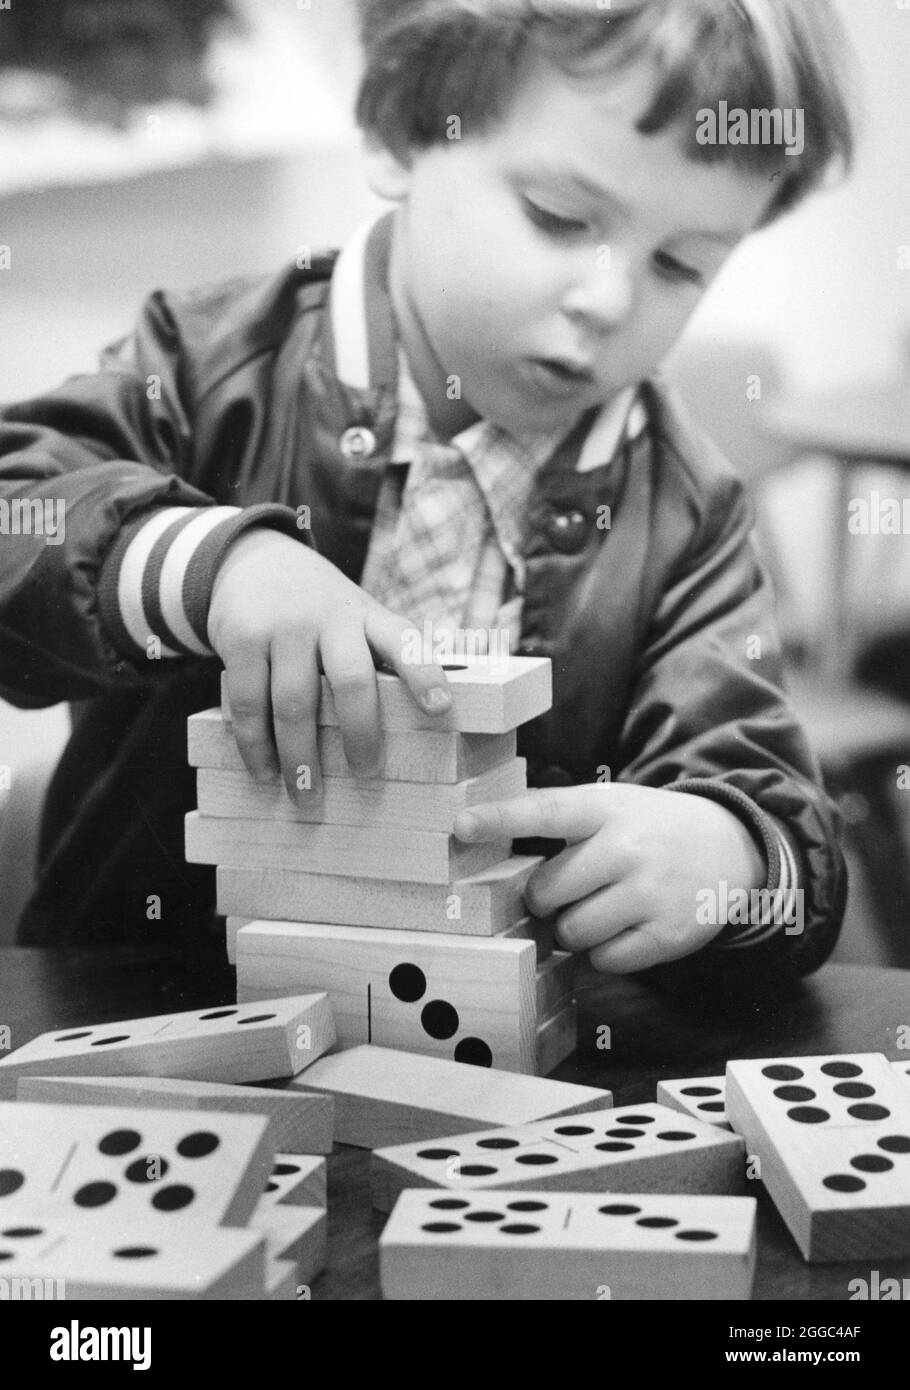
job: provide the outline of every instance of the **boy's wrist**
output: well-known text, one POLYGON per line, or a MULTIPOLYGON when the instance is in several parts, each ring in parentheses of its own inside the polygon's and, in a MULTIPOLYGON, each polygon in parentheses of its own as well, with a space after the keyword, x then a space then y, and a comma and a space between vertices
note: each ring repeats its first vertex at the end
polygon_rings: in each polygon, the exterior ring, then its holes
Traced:
POLYGON ((235 542, 252 530, 274 530, 301 539, 295 512, 278 504, 263 504, 248 508, 216 507, 156 508, 127 523, 102 565, 97 589, 102 623, 118 651, 136 664, 142 660, 213 655, 208 636, 208 616, 215 580, 224 558, 235 542))

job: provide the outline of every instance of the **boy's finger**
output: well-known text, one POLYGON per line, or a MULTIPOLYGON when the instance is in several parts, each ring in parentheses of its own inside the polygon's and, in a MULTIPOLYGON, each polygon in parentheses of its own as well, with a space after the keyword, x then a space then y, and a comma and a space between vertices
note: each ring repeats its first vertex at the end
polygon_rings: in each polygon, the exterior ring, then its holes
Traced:
POLYGON ((524 900, 529 911, 535 916, 546 917, 621 881, 626 865, 623 854, 601 838, 587 837, 569 846, 534 870, 525 887, 524 900))
POLYGON ((290 797, 294 801, 322 791, 321 769, 319 762, 316 719, 318 711, 320 687, 315 649, 311 646, 301 647, 298 643, 277 639, 273 644, 271 656, 271 701, 276 745, 280 759, 283 778, 290 797))
POLYGON ((233 733, 245 765, 252 776, 259 782, 271 781, 277 775, 278 766, 272 735, 270 713, 270 676, 269 663, 264 649, 253 647, 228 650, 225 655, 225 673, 233 733))
POLYGON ((366 613, 365 629, 371 647, 378 656, 395 671, 407 686, 417 703, 424 712, 442 717, 451 712, 452 702, 447 679, 442 666, 436 662, 413 661, 408 638, 415 631, 413 624, 378 606, 366 613))
POLYGON ((347 760, 354 775, 364 777, 380 776, 383 760, 383 747, 375 667, 361 627, 349 623, 325 634, 320 642, 320 653, 326 678, 332 691, 347 760))
POLYGON ((572 842, 586 838, 600 829, 604 821, 606 807, 604 799, 610 792, 609 785, 599 785, 531 790, 518 797, 499 802, 483 804, 459 813, 454 824, 454 832, 460 840, 470 843, 506 838, 547 838, 562 839, 572 842))
POLYGON ((590 962, 599 972, 619 974, 635 973, 681 957, 689 953, 693 948, 689 946, 673 948, 647 922, 625 931, 614 939, 598 946, 589 953, 590 962))
POLYGON ((645 919, 640 903, 628 885, 616 884, 597 890, 558 914, 556 938, 559 948, 575 952, 589 951, 641 924, 645 919))

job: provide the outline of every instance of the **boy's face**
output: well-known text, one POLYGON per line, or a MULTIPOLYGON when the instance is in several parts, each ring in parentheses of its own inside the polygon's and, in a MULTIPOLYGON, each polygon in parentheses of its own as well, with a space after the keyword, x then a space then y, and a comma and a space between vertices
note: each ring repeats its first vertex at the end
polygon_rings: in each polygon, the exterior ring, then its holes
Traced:
POLYGON ((392 265, 392 292, 404 344, 436 424, 451 434, 476 413, 509 430, 548 430, 570 425, 585 411, 652 373, 672 346, 732 248, 756 225, 774 193, 765 176, 746 175, 727 164, 704 165, 684 157, 678 128, 645 137, 633 129, 650 96, 649 75, 640 69, 604 78, 570 78, 543 60, 534 59, 505 116, 479 136, 464 128, 461 139, 416 152, 406 168, 384 151, 374 150, 370 162, 375 190, 398 201, 392 265), (459 379, 462 403, 452 407, 452 376, 459 379))

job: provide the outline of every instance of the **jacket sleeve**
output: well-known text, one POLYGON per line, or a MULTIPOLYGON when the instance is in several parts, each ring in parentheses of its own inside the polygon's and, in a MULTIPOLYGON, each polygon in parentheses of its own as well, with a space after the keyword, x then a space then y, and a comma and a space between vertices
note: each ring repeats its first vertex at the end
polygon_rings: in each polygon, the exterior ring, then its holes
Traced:
POLYGON ((192 485, 194 409, 199 363, 204 353, 204 315, 172 307, 162 294, 149 298, 134 334, 104 355, 100 373, 75 377, 50 393, 0 412, 0 695, 15 704, 28 708, 96 695, 103 688, 154 681, 174 659, 211 655, 204 636, 213 575, 228 543, 249 524, 270 524, 300 538, 290 508, 264 506, 246 510, 222 506, 192 485))
POLYGON ((823 788, 820 770, 785 693, 781 651, 769 580, 754 549, 752 507, 738 478, 725 470, 711 488, 690 544, 665 582, 640 660, 618 760, 620 779, 717 799, 745 822, 764 851, 769 872, 763 897, 751 898, 746 917, 724 883, 704 885, 703 910, 717 909, 723 929, 709 947, 665 970, 674 985, 704 980, 706 973, 753 978, 762 972, 804 974, 820 965, 835 946, 845 906, 846 869, 839 843, 839 818, 823 788))

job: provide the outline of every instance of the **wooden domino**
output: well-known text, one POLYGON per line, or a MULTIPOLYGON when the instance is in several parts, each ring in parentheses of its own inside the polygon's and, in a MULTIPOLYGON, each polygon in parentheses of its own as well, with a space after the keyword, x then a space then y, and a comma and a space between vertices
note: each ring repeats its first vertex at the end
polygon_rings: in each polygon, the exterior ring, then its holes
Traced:
POLYGON ((577 1007, 574 1000, 540 1022, 537 1029, 536 1054, 537 1074, 543 1077, 547 1076, 558 1066, 577 1050, 577 1030, 578 1026, 577 1007))
POLYGON ((687 1115, 726 1130, 733 1129, 726 1117, 725 1094, 725 1078, 712 1076, 660 1081, 657 1087, 656 1098, 658 1102, 687 1115))
POLYGON ((747 1300, 751 1295, 756 1257, 755 1198, 635 1194, 633 1199, 617 1200, 598 1194, 529 1193, 521 1188, 493 1193, 462 1192, 457 1198, 420 1190, 403 1192, 380 1238, 380 1281, 387 1300, 540 1300, 747 1300))
POLYGON ((641 1106, 615 1108, 592 1115, 565 1117, 487 1130, 483 1133, 441 1138, 431 1144, 414 1143, 379 1149, 372 1157, 373 1205, 388 1211, 399 1193, 408 1188, 431 1186, 452 1190, 514 1188, 573 1191, 735 1193, 742 1189, 745 1171, 743 1140, 696 1121, 681 1122, 678 1112, 651 1103, 641 1106))
MULTIPOLYGON (((471 656, 458 663, 444 665, 453 706, 448 714, 434 716, 423 711, 412 697, 408 688, 398 676, 382 672, 377 673, 380 724, 383 729, 401 731, 424 730, 448 730, 479 734, 504 734, 546 712, 552 704, 551 662, 546 658, 510 656, 501 661, 471 656)), ((322 725, 337 725, 339 721, 331 688, 326 678, 322 676, 318 723, 322 725)), ((222 676, 222 712, 226 722, 231 720, 226 682, 222 676)))
POLYGON ((576 957, 572 953, 562 952, 555 952, 537 966, 536 979, 536 1003, 538 1019, 544 1019, 568 1005, 572 1001, 574 986, 574 977, 576 957))
POLYGON ((59 1219, 115 1219, 126 1229, 135 1221, 187 1221, 236 1226, 245 1224, 259 1201, 275 1160, 275 1148, 267 1116, 211 1113, 201 1116, 166 1110, 133 1110, 114 1107, 44 1105, 18 1101, 0 1103, 0 1214, 10 1218, 21 1209, 59 1219))
POLYGON ((472 779, 453 784, 419 784, 367 779, 324 777, 322 796, 309 795, 293 803, 280 777, 266 784, 258 783, 246 772, 200 769, 197 773, 197 808, 200 814, 213 817, 358 826, 450 834, 458 811, 482 803, 515 797, 527 789, 525 760, 517 758, 472 779))
POLYGON ((326 824, 208 817, 194 810, 185 818, 185 853, 188 862, 206 864, 240 864, 254 868, 295 870, 371 879, 443 884, 481 871, 505 859, 510 853, 511 841, 464 844, 448 833, 370 827, 366 828, 326 824))
POLYGON ((728 1120, 745 1139, 749 1153, 760 1160, 762 1179, 806 1261, 879 1260, 910 1254, 910 1091, 882 1054, 783 1058, 730 1062, 726 1074, 726 1100, 728 1120))
POLYGON ((369 1148, 485 1129, 498 1124, 519 1124, 551 1116, 573 1115, 608 1108, 612 1102, 611 1092, 602 1089, 460 1064, 432 1057, 373 1046, 362 1046, 322 1058, 302 1076, 289 1083, 290 1089, 304 1089, 332 1095, 335 1101, 335 1134, 337 1142, 369 1148))
POLYGON ((554 919, 540 919, 529 916, 524 916, 497 935, 507 938, 529 940, 533 940, 536 947, 538 969, 553 953, 556 925, 554 919))
POLYGON ((296 1297, 298 1274, 294 1262, 289 1260, 269 1258, 267 1253, 264 1301, 294 1301, 296 1297))
POLYGON ((0 1097, 13 1097, 19 1079, 26 1076, 110 1076, 133 1075, 231 1083, 256 1082, 293 1076, 335 1044, 335 1030, 325 994, 312 994, 241 1006, 227 1006, 100 1025, 89 1025, 43 1034, 0 1060, 0 1097))
POLYGON ((471 876, 442 885, 296 872, 281 868, 271 870, 220 865, 217 870, 217 909, 222 916, 378 927, 390 930, 411 930, 471 936, 492 936, 511 930, 527 913, 523 900, 524 889, 534 869, 544 861, 537 856, 505 856, 496 864, 471 876))
POLYGON ((325 1158, 276 1153, 273 1164, 256 1210, 269 1206, 284 1205, 325 1208, 327 1199, 327 1171, 325 1158))
POLYGON ((87 1240, 85 1224, 45 1219, 37 1213, 25 1213, 0 1233, 0 1257, 5 1281, 28 1281, 25 1287, 42 1287, 45 1299, 107 1301, 218 1300, 245 1301, 261 1298, 266 1285, 265 1238, 255 1230, 196 1226, 190 1258, 186 1229, 164 1222, 131 1222, 127 1230, 121 1223, 98 1218, 87 1240))
POLYGON ((18 1082, 16 1099, 51 1104, 126 1106, 135 1109, 169 1109, 267 1115, 272 1118, 272 1137, 277 1149, 286 1153, 319 1155, 331 1152, 333 1140, 333 1104, 330 1097, 310 1096, 252 1086, 232 1086, 216 1083, 141 1077, 25 1077, 18 1082))
MULTIPOLYGON (((555 934, 555 923, 551 920, 523 917, 504 931, 495 935, 503 938, 534 941, 538 968, 551 955, 555 934)), ((236 942, 239 931, 244 927, 259 919, 247 916, 227 916, 225 930, 226 955, 229 963, 236 964, 236 942)), ((329 933, 333 930, 334 924, 322 924, 329 933)))
POLYGON ((250 1229, 266 1237, 268 1255, 273 1259, 290 1261, 293 1265, 297 1281, 308 1284, 325 1269, 327 1240, 327 1219, 325 1209, 319 1207, 291 1206, 283 1204, 261 1204, 250 1219, 250 1229))
MULTIPOLYGON (((383 740, 383 757, 379 776, 385 781, 436 784, 455 784, 477 777, 515 758, 517 742, 516 731, 496 735, 424 730, 403 732, 386 731, 383 740)), ((242 772, 245 767, 230 725, 223 719, 220 709, 211 709, 189 717, 188 725, 188 762, 192 767, 242 772)), ((353 775, 344 753, 341 731, 338 727, 324 726, 317 730, 318 751, 322 776, 348 778, 353 775)))
POLYGON ((238 1000, 272 998, 288 991, 321 990, 328 994, 341 1049, 369 1043, 530 1074, 536 1073, 536 949, 530 940, 464 938, 414 932, 386 932, 379 929, 258 921, 241 928, 236 939, 238 1000))

